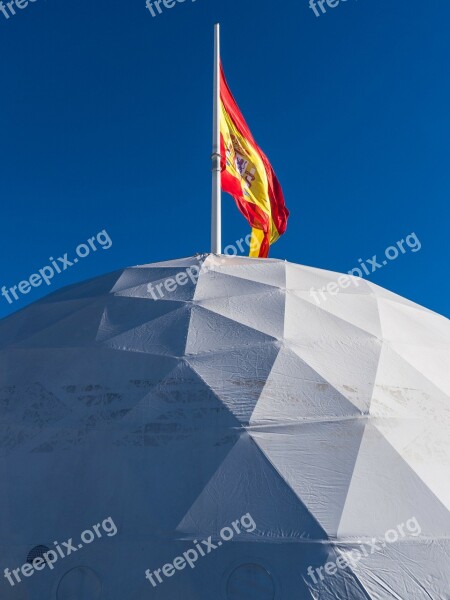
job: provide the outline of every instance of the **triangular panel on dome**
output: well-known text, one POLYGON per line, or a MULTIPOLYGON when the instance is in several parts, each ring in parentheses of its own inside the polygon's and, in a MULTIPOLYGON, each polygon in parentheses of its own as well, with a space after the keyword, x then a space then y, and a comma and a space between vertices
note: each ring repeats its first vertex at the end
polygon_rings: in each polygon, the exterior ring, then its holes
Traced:
POLYGON ((377 299, 375 295, 363 294, 341 294, 340 291, 337 295, 327 294, 323 299, 319 294, 314 298, 310 293, 294 291, 293 295, 333 315, 378 338, 382 337, 380 318, 378 311, 377 299))
POLYGON ((77 283, 72 284, 54 292, 37 301, 37 304, 43 304, 52 305, 67 300, 97 297, 104 296, 110 293, 117 281, 127 269, 122 269, 101 276, 77 283))
POLYGON ((285 342, 302 360, 308 364, 328 382, 347 398, 363 413, 367 413, 369 408, 376 376, 379 355, 382 342, 366 331, 299 298, 288 292, 286 299, 285 342))
POLYGON ((81 352, 79 348, 15 349, 8 353, 0 352, 0 369, 3 373, 2 381, 6 393, 13 394, 15 388, 22 389, 27 381, 31 385, 39 379, 42 387, 49 393, 54 395, 67 406, 74 410, 74 413, 84 417, 85 411, 100 405, 108 406, 115 409, 131 407, 174 368, 177 359, 167 356, 152 356, 144 353, 122 352, 101 347, 84 347, 81 352), (21 364, 28 364, 27 377, 22 377, 21 364))
POLYGON ((243 303, 253 303, 258 296, 276 291, 278 290, 272 285, 240 277, 237 275, 222 273, 209 269, 204 265, 199 277, 195 292, 194 298, 196 302, 232 299, 238 300, 243 303), (248 298, 245 296, 253 296, 248 298))
POLYGON ((346 544, 341 546, 337 545, 328 548, 328 553, 327 560, 322 560, 322 565, 315 562, 311 569, 302 574, 302 578, 309 591, 311 599, 318 600, 378 600, 379 597, 371 595, 368 590, 355 573, 354 561, 352 562, 352 553, 358 552, 361 555, 361 545, 350 544, 346 544), (337 562, 340 557, 346 557, 345 568, 338 568, 337 562), (324 565, 329 562, 331 566, 331 576, 325 571, 324 565), (336 565, 336 572, 333 571, 336 565))
POLYGON ((129 298, 121 296, 113 295, 107 299, 104 307, 104 311, 99 326, 96 340, 101 343, 113 338, 118 335, 125 333, 179 309, 185 308, 185 303, 179 301, 165 302, 153 302, 140 298, 129 298))
POLYGON ((190 306, 186 304, 182 304, 179 308, 167 312, 156 318, 107 339, 101 342, 102 345, 119 350, 130 352, 140 352, 150 354, 163 354, 175 356, 181 356, 184 354, 188 332, 190 319, 190 306))
POLYGON ((207 309, 251 328, 278 339, 282 339, 284 332, 284 318, 285 296, 283 290, 275 290, 267 286, 258 286, 262 289, 258 293, 250 296, 228 295, 216 298, 215 297, 197 301, 199 305, 207 309), (258 310, 254 310, 257 303, 258 310))
POLYGON ((50 311, 43 308, 39 312, 33 311, 35 319, 27 319, 17 336, 18 340, 14 345, 19 348, 58 348, 78 346, 89 346, 95 344, 95 332, 101 321, 105 302, 105 298, 98 297, 88 301, 84 299, 64 302, 55 304, 55 308, 50 311), (73 310, 67 311, 68 305, 73 310))
POLYGON ((119 296, 148 299, 156 301, 190 301, 193 299, 200 269, 200 265, 195 264, 187 268, 180 267, 151 269, 134 269, 134 273, 129 274, 128 271, 123 275, 114 287, 113 293, 119 296))
POLYGON ((420 311, 433 313, 433 311, 406 298, 395 293, 372 282, 367 281, 368 285, 377 298, 382 298, 395 303, 413 308, 420 311))
POLYGON ((449 375, 450 363, 450 346, 438 345, 433 346, 430 344, 425 346, 419 342, 416 344, 409 343, 389 342, 393 350, 426 378, 430 381, 450 398, 450 379, 449 375))
POLYGON ((176 278, 180 273, 186 275, 183 271, 179 272, 173 275, 154 280, 148 283, 134 287, 115 293, 116 296, 130 298, 140 298, 153 301, 157 301, 160 303, 180 301, 188 302, 193 300, 197 283, 196 278, 190 279, 187 275, 182 281, 182 285, 178 284, 176 278))
POLYGON ((58 423, 70 416, 73 410, 40 383, 7 385, 0 388, 1 421, 0 426, 0 457, 4 457, 13 452, 27 449, 29 445, 35 443, 36 438, 50 427, 54 427, 58 423))
POLYGON ((239 257, 231 256, 221 256, 219 261, 211 262, 207 260, 205 266, 207 266, 213 271, 222 274, 228 275, 263 284, 280 288, 286 288, 285 262, 274 259, 265 259, 263 262, 256 258, 239 257))
MULTIPOLYGON (((370 544, 372 540, 368 540, 365 545, 367 555, 352 564, 351 570, 355 579, 364 590, 367 596, 355 596, 358 598, 407 600, 446 600, 450 597, 448 593, 450 589, 450 571, 447 566, 450 549, 450 541, 446 539, 431 539, 421 535, 419 521, 412 516, 407 521, 394 524, 385 534, 388 538, 386 542, 383 535, 375 541, 376 549, 370 544), (397 536, 399 541, 393 541, 397 536)), ((340 546, 340 555, 349 556, 350 552, 361 552, 361 544, 355 545, 340 546)), ((334 590, 332 576, 328 582, 328 590, 334 590)), ((341 597, 324 595, 324 600, 334 600, 341 597)), ((338 594, 347 589, 339 587, 338 594)), ((347 600, 346 596, 342 595, 342 600, 347 600)))
POLYGON ((405 344, 411 344, 416 345, 421 344, 434 347, 443 346, 450 351, 450 321, 438 314, 431 311, 424 311, 416 305, 412 304, 404 304, 382 297, 377 298, 381 323, 383 334, 385 340, 405 344))
MULTIPOLYGON (((286 289, 291 291, 306 292, 313 300, 315 291, 318 298, 323 298, 323 294, 327 297, 333 295, 327 290, 327 286, 331 284, 336 284, 339 292, 345 294, 372 295, 373 293, 367 281, 362 278, 347 274, 343 274, 307 266, 286 262, 286 289)), ((330 288, 334 291, 335 285, 330 288)))
POLYGON ((203 434, 210 436, 216 436, 218 440, 225 438, 229 431, 240 426, 239 422, 217 396, 190 366, 184 361, 180 361, 168 372, 161 377, 134 406, 124 420, 124 425, 128 427, 129 433, 124 437, 122 431, 120 444, 125 443, 154 447, 175 442, 203 434))
POLYGON ((192 539, 211 536, 218 538, 222 527, 232 524, 235 519, 249 513, 255 523, 255 530, 250 536, 242 532, 236 540, 244 542, 248 536, 254 540, 259 538, 274 541, 292 541, 300 539, 326 539, 325 532, 308 509, 295 494, 247 433, 242 433, 238 441, 182 519, 177 529, 185 539, 192 539), (228 498, 228 502, 223 502, 223 498, 228 498))
POLYGON ((203 306, 193 305, 191 309, 191 315, 185 351, 186 355, 199 354, 206 352, 222 352, 234 348, 245 349, 246 347, 273 342, 274 338, 259 331, 242 324, 236 321, 206 309, 203 306))
POLYGON ((279 345, 275 342, 271 342, 242 348, 237 348, 227 352, 218 352, 187 357, 188 362, 193 368, 242 424, 248 424, 255 406, 258 401, 279 350, 279 345))
POLYGON ((251 417, 250 425, 255 426, 263 424, 313 421, 319 421, 336 418, 346 418, 359 415, 360 411, 336 389, 315 371, 296 354, 287 347, 282 346, 270 373, 251 417))
POLYGON ((141 266, 126 269, 118 279, 111 291, 113 293, 122 293, 128 290, 159 281, 163 281, 169 278, 175 278, 178 273, 185 273, 190 267, 196 272, 200 270, 205 258, 190 257, 179 261, 168 261, 157 265, 141 266))
POLYGON ((445 507, 402 457, 394 449, 374 424, 367 423, 349 487, 344 509, 338 532, 339 537, 351 537, 358 536, 362 530, 367 537, 384 535, 386 531, 414 517, 419 521, 424 535, 429 536, 450 536, 450 523, 449 512, 445 507))
MULTIPOLYGON (((46 339, 47 328, 65 328, 64 320, 68 318, 73 327, 74 315, 79 314, 81 324, 88 314, 85 309, 92 306, 100 306, 101 301, 95 297, 68 298, 50 305, 40 301, 31 305, 7 319, 0 320, 0 348, 13 345, 17 346, 22 342, 34 337, 34 344, 39 344, 39 332, 44 332, 42 339, 46 339)), ((99 312, 94 310, 94 327, 99 312)), ((88 337, 93 336, 90 331, 88 337)), ((91 328, 93 323, 89 321, 91 328)))
POLYGON ((450 417, 450 408, 449 397, 441 390, 418 369, 411 364, 403 357, 388 343, 383 343, 380 355, 378 368, 370 410, 371 417, 380 418, 395 418, 419 420, 447 421, 450 417))
POLYGON ((442 477, 442 472, 448 469, 450 464, 450 449, 448 443, 448 432, 450 428, 450 405, 449 398, 427 378, 395 352, 387 343, 382 348, 374 393, 370 409, 370 413, 377 428, 394 448, 442 502, 450 509, 450 488, 446 479, 442 477))
POLYGON ((252 428, 250 434, 268 459, 299 499, 308 509, 327 534, 333 538, 337 536, 339 524, 342 516, 364 432, 365 423, 363 419, 353 419, 328 421, 283 426, 279 425, 260 428, 252 428))

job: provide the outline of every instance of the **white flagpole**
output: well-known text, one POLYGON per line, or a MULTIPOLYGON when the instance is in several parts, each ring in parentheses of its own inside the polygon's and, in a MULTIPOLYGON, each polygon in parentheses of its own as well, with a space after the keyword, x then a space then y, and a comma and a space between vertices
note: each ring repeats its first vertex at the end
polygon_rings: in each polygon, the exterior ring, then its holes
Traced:
POLYGON ((211 233, 211 252, 214 254, 221 254, 221 167, 220 144, 220 25, 216 24, 214 30, 215 34, 214 47, 214 89, 213 112, 213 144, 212 165, 212 210, 211 233))

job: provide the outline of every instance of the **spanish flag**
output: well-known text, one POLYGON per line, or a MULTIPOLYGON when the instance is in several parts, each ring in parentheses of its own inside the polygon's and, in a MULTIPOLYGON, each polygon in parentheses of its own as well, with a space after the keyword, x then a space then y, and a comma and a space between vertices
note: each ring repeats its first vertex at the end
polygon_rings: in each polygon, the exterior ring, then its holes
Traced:
POLYGON ((233 196, 240 211, 252 227, 250 250, 250 256, 266 258, 269 252, 269 247, 285 232, 289 213, 286 207, 281 186, 267 157, 256 143, 228 86, 221 65, 220 94, 221 105, 220 124, 221 166, 221 189, 233 196))

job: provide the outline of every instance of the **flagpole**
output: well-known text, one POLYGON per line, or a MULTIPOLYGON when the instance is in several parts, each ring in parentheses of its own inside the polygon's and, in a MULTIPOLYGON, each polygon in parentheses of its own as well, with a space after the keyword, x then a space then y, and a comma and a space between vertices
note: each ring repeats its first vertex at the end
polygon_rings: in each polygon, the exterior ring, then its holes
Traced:
POLYGON ((214 254, 221 254, 221 167, 220 144, 220 25, 215 23, 214 32, 214 85, 213 108, 213 140, 212 167, 212 210, 211 233, 211 252, 214 254))

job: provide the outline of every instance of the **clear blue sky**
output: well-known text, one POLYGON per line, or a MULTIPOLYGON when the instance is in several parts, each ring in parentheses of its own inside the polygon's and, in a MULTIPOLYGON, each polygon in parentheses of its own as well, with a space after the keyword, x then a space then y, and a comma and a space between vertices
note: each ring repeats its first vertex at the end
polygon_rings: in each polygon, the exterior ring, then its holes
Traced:
MULTIPOLYGON (((229 83, 259 144, 269 156, 283 186, 291 216, 286 236, 271 248, 271 257, 343 272, 370 258, 414 231, 422 243, 420 252, 409 251, 373 274, 370 280, 450 317, 449 302, 450 93, 449 74, 450 38, 450 2, 444 0, 346 0, 317 19, 305 0, 187 0, 153 19, 142 0, 37 0, 7 19, 0 13, 1 60, 0 139, 0 285, 11 287, 49 263, 47 258, 61 256, 105 228, 114 242, 109 250, 96 252, 55 278, 52 285, 34 289, 11 306, 0 296, 0 316, 4 316, 63 286, 127 266, 179 257, 209 250, 210 201, 211 98, 213 23, 222 23, 222 56, 229 83)), ((224 197, 224 242, 231 243, 248 233, 248 227, 229 196, 224 197)))

